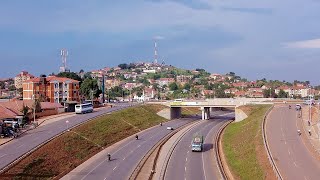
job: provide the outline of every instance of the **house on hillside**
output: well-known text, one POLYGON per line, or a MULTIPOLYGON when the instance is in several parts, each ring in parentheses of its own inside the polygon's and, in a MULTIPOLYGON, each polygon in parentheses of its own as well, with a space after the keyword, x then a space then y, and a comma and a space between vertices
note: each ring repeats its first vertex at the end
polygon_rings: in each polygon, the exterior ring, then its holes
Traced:
POLYGON ((28 80, 23 83, 23 100, 39 99, 40 98, 45 101, 51 102, 54 103, 60 103, 64 101, 80 101, 79 92, 80 87, 79 85, 79 81, 68 78, 62 77, 48 76, 50 77, 39 77, 28 80))
POLYGON ((175 82, 175 79, 173 78, 161 78, 155 81, 159 84, 159 86, 163 87, 161 86, 167 85, 167 86, 171 83, 175 82))

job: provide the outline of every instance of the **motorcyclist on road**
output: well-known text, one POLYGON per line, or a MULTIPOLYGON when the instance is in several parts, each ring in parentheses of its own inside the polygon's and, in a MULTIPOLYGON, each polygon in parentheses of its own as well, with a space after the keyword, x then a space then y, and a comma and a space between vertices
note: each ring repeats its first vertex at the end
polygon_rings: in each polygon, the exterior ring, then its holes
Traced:
POLYGON ((109 153, 107 154, 108 158, 108 161, 111 161, 111 154, 109 153))
POLYGON ((289 109, 291 109, 291 105, 289 105, 289 109))
POLYGON ((160 126, 162 126, 162 122, 160 122, 160 126))
POLYGON ((301 132, 298 128, 297 133, 298 131, 298 135, 301 135, 301 132))
POLYGON ((135 136, 136 140, 138 140, 138 135, 135 136))
POLYGON ((311 135, 311 130, 310 129, 308 130, 310 137, 311 135))

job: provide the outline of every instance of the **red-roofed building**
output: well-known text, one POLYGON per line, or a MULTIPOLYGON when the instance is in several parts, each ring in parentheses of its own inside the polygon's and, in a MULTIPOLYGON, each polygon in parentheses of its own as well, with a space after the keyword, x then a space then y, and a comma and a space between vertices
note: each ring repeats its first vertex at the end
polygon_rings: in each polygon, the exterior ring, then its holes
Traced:
POLYGON ((79 81, 68 78, 62 77, 48 76, 50 77, 39 77, 28 80, 23 83, 23 99, 26 100, 30 100, 34 98, 39 99, 37 98, 42 98, 46 101, 51 102, 60 103, 64 101, 80 101, 79 94, 79 81))
POLYGON ((246 93, 245 91, 237 91, 236 93, 235 91, 235 96, 238 97, 245 97, 246 93))
POLYGON ((22 88, 22 83, 26 81, 27 80, 34 78, 34 76, 30 74, 26 71, 21 71, 14 79, 14 83, 16 88, 18 89, 22 88))
POLYGON ((237 87, 244 88, 248 86, 249 85, 245 82, 239 82, 231 84, 235 87, 237 87))
MULTIPOLYGON (((30 108, 32 108, 34 104, 34 101, 32 100, 26 100, 20 101, 18 100, 16 101, 0 102, 0 120, 2 119, 15 118, 22 118, 23 115, 21 111, 23 108, 23 106, 27 106, 30 108)), ((64 109, 62 105, 58 103, 42 102, 40 102, 41 109, 42 111, 41 112, 37 112, 36 115, 38 117, 51 115, 61 113, 59 112, 63 112, 64 109)), ((31 109, 27 115, 31 119, 33 115, 31 109)))

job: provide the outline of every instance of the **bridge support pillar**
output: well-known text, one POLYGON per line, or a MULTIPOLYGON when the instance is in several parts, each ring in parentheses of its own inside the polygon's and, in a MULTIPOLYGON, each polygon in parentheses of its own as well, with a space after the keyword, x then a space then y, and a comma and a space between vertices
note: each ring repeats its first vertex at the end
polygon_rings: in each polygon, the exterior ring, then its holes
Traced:
POLYGON ((181 118, 181 107, 171 107, 170 110, 170 119, 172 120, 173 119, 177 119, 181 118))
POLYGON ((210 119, 210 107, 201 107, 202 115, 202 120, 206 120, 210 119))

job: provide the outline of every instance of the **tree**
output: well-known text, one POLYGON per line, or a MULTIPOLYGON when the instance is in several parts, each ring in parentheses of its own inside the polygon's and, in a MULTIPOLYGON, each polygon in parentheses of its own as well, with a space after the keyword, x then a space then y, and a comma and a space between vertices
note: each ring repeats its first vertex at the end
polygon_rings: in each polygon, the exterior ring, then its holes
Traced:
POLYGON ((0 89, 5 89, 5 83, 2 81, 0 81, 0 89))
POLYGON ((78 72, 80 73, 84 73, 84 70, 82 69, 78 72))
POLYGON ((83 79, 88 79, 86 78, 92 79, 91 72, 86 72, 83 77, 83 79))
POLYGON ((154 90, 159 90, 159 84, 157 83, 153 83, 152 86, 154 90))
POLYGON ((29 112, 30 108, 27 106, 23 104, 22 109, 19 111, 23 114, 23 118, 24 122, 28 121, 28 117, 27 116, 29 112))
POLYGON ((278 98, 285 98, 289 95, 283 90, 281 88, 278 94, 278 98))
POLYGON ((233 76, 234 78, 235 74, 234 72, 230 72, 225 75, 228 75, 233 76))
POLYGON ((10 92, 11 91, 17 90, 16 89, 15 85, 10 85, 9 88, 10 92))
POLYGON ((215 93, 215 97, 220 98, 225 98, 226 96, 226 95, 223 89, 220 88, 216 90, 215 93))
POLYGON ((128 69, 129 68, 128 64, 124 63, 120 64, 117 66, 122 69, 128 69))
POLYGON ((170 84, 169 85, 169 89, 172 91, 178 90, 178 85, 174 82, 170 84))
POLYGON ((276 97, 276 96, 275 92, 273 88, 269 88, 271 89, 265 89, 263 92, 263 96, 266 98, 272 98, 276 97))
POLYGON ((29 107, 23 104, 22 109, 20 111, 23 115, 23 117, 24 119, 27 115, 30 109, 29 107))
POLYGON ((189 83, 185 83, 187 84, 184 84, 183 89, 185 89, 189 91, 191 89, 191 85, 189 83))
POLYGON ((99 96, 101 93, 101 91, 98 86, 97 80, 93 79, 85 79, 81 85, 80 88, 80 93, 86 97, 87 99, 91 99, 92 94, 92 92, 94 97, 99 97, 99 96))
POLYGON ((80 76, 79 76, 74 72, 61 72, 56 76, 59 77, 64 77, 76 80, 81 82, 82 80, 80 76))

